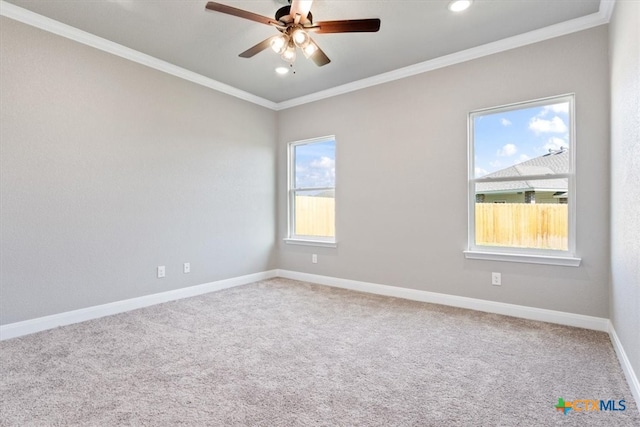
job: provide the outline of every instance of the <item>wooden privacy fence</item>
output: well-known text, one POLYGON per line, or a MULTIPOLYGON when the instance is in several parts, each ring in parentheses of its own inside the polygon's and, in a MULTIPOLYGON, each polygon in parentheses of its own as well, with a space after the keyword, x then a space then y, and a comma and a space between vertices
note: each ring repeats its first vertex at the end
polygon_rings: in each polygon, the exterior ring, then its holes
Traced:
POLYGON ((296 196, 295 207, 295 216, 296 220, 295 225, 297 235, 332 237, 335 236, 335 198, 329 197, 296 196))
POLYGON ((519 247, 562 250, 568 250, 568 205, 564 204, 483 203, 475 203, 476 244, 483 245, 519 247))
MULTIPOLYGON (((564 204, 485 203, 475 203, 475 233, 477 245, 517 247, 563 250, 568 250, 568 205, 564 204)), ((296 234, 312 236, 335 236, 335 199, 330 197, 297 196, 295 209, 296 219, 296 234)))

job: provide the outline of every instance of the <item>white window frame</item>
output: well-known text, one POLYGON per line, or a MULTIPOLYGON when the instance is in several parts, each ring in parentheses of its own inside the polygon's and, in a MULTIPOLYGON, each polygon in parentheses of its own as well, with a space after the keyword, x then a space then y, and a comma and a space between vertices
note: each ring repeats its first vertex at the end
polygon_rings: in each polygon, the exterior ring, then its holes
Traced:
MULTIPOLYGON (((289 143, 287 148, 288 164, 288 179, 287 183, 288 201, 287 217, 288 229, 288 237, 284 239, 285 243, 290 244, 331 247, 337 247, 337 242, 336 237, 338 228, 334 226, 335 232, 333 237, 298 235, 295 232, 296 228, 295 221, 295 196, 297 192, 313 190, 334 190, 334 198, 337 182, 334 182, 334 187, 295 187, 295 166, 296 162, 295 155, 295 147, 302 145, 307 145, 331 141, 334 143, 337 157, 337 142, 334 134, 326 136, 298 141, 289 143)), ((337 212, 337 202, 335 208, 337 212)))
MULTIPOLYGON (((581 259, 576 256, 576 194, 575 163, 576 153, 575 110, 575 94, 570 94, 561 95, 477 110, 470 112, 468 116, 468 246, 464 253, 466 258, 473 259, 555 265, 576 267, 580 265, 581 259), (474 130, 474 119, 479 116, 496 113, 553 104, 563 102, 569 102, 569 154, 570 160, 569 173, 553 175, 553 178, 568 178, 568 247, 567 251, 557 250, 497 246, 475 245, 475 184, 479 182, 489 182, 513 180, 513 178, 475 178, 474 130)), ((525 177, 529 179, 549 179, 548 175, 532 176, 525 177)))

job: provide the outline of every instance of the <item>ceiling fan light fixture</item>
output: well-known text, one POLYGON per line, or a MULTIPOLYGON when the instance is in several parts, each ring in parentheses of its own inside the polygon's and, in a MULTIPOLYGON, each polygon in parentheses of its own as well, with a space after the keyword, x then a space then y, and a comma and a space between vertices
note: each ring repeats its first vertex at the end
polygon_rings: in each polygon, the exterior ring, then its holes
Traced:
MULTIPOLYGON (((268 38, 251 47, 237 56, 244 58, 251 58, 270 47, 276 53, 292 65, 296 58, 296 51, 299 47, 306 58, 310 58, 319 68, 332 62, 318 45, 309 37, 309 30, 319 33, 352 33, 377 32, 380 28, 380 18, 335 20, 314 23, 310 8, 314 0, 288 0, 288 5, 280 7, 275 14, 275 19, 214 1, 208 1, 205 7, 206 10, 233 16, 266 25, 276 29, 280 34, 268 38)), ((277 0, 284 4, 287 0, 277 0)), ((467 0, 468 4, 473 0, 467 0)))
POLYGON ((299 27, 293 30, 291 34, 293 40, 296 46, 303 48, 307 45, 309 44, 309 42, 310 38, 308 34, 303 28, 299 27))
POLYGON ((470 7, 473 0, 454 0, 449 3, 448 8, 450 11, 455 12, 461 12, 469 8, 470 7))
POLYGON ((292 63, 295 61, 296 57, 296 51, 295 46, 293 43, 289 43, 285 50, 284 51, 281 55, 281 58, 286 61, 292 63))
POLYGON ((273 37, 270 42, 271 47, 273 51, 279 54, 283 54, 287 48, 289 40, 288 36, 284 34, 281 34, 281 35, 273 37))
POLYGON ((309 42, 302 50, 306 58, 308 58, 315 54, 318 49, 318 47, 313 41, 309 40, 309 42))

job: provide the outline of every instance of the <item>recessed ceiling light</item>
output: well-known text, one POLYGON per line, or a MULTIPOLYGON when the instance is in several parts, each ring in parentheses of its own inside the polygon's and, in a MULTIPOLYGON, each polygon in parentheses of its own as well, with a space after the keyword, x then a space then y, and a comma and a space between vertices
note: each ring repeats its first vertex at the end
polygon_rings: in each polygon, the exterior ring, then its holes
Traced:
POLYGON ((288 73, 289 72, 289 68, 285 67, 277 67, 275 70, 277 74, 284 75, 288 73))
POLYGON ((455 12, 460 12, 465 10, 469 8, 472 2, 472 0, 455 0, 451 2, 450 2, 448 7, 450 11, 455 12))

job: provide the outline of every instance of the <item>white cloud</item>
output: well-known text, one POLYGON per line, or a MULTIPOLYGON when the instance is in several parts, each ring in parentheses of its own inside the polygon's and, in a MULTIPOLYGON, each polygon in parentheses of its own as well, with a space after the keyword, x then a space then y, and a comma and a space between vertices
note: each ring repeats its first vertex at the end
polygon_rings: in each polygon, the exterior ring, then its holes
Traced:
POLYGON ((517 151, 517 147, 513 144, 505 144, 501 149, 497 150, 497 155, 503 157, 509 157, 514 155, 517 151))
POLYGON ((309 164, 313 168, 330 169, 335 167, 335 160, 324 156, 319 159, 315 159, 309 164))
POLYGON ((525 154, 521 154, 518 159, 518 163, 524 162, 528 160, 530 160, 530 158, 529 156, 525 154))
POLYGON ((506 126, 510 126, 512 123, 512 122, 505 118, 501 118, 500 122, 501 122, 502 125, 506 127, 506 126))
POLYGON ((568 142, 564 139, 557 137, 551 137, 543 147, 546 153, 552 150, 555 151, 562 149, 560 148, 565 148, 565 149, 569 147, 568 142))
POLYGON ((475 167, 475 177, 478 178, 488 174, 488 171, 484 169, 479 167, 475 167))
POLYGON ((497 168, 502 166, 502 164, 499 160, 495 160, 495 161, 490 162, 490 166, 494 167, 492 168, 497 168))
POLYGON ((545 106, 543 109, 538 115, 538 117, 543 117, 547 115, 548 113, 552 112, 556 114, 568 114, 569 110, 569 105, 568 101, 563 103, 556 104, 545 106))
POLYGON ((537 135, 541 133, 563 133, 567 132, 567 126, 563 120, 559 116, 555 116, 550 120, 546 120, 539 117, 533 117, 529 122, 529 129, 533 131, 537 135))
POLYGON ((302 164, 296 165, 296 187, 314 187, 333 186, 335 182, 335 160, 324 156, 312 160, 306 165, 302 164))

